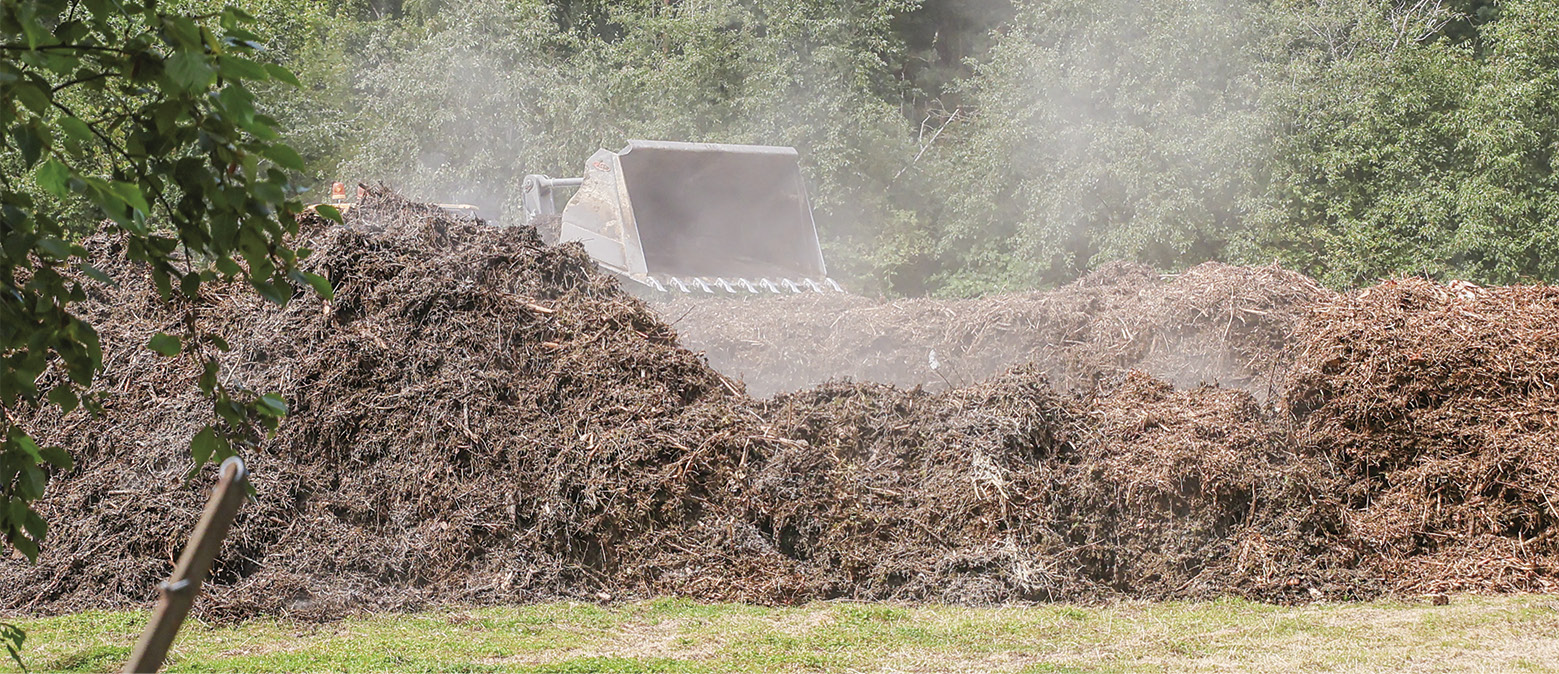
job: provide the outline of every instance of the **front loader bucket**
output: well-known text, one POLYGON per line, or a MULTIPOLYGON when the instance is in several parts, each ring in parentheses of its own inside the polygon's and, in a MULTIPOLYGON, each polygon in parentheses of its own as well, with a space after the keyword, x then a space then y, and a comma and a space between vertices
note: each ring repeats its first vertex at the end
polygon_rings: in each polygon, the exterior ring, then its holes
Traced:
POLYGON ((579 187, 562 212, 559 241, 579 241, 600 264, 640 283, 663 290, 775 291, 836 286, 828 280, 795 149, 782 147, 631 140, 621 152, 599 150, 590 159, 579 187))

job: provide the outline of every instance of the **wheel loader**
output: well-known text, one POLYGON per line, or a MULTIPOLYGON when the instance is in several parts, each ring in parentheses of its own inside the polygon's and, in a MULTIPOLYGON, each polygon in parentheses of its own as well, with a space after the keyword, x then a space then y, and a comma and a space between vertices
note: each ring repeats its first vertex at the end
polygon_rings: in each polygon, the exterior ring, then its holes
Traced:
POLYGON ((632 140, 620 151, 599 150, 587 160, 583 177, 561 178, 529 174, 521 184, 527 220, 534 223, 557 216, 556 199, 560 189, 575 189, 562 210, 555 236, 558 242, 579 242, 601 267, 656 293, 737 294, 843 292, 842 288, 828 277, 795 148, 788 147, 632 140))

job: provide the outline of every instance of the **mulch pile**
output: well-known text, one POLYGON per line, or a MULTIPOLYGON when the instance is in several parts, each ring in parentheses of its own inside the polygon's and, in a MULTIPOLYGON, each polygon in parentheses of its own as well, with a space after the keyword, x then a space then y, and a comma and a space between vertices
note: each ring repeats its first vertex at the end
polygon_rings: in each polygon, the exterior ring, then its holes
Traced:
POLYGON ((1330 460, 1351 480, 1343 494, 1351 507, 1350 532, 1368 547, 1370 568, 1399 592, 1488 591, 1552 591, 1559 588, 1559 353, 1559 288, 1546 286, 1480 287, 1464 283, 1441 284, 1413 278, 1388 282, 1323 303, 1315 309, 1288 403, 1299 419, 1295 441, 1330 460))
POLYGON ((803 389, 837 378, 940 389, 971 385, 1019 365, 1038 362, 1057 388, 1086 391, 1107 379, 1137 368, 1182 387, 1212 383, 1249 390, 1266 400, 1293 357, 1287 352, 1306 309, 1331 294, 1310 278, 1274 267, 1240 267, 1208 262, 1178 275, 1164 276, 1143 265, 1115 262, 1059 289, 957 300, 905 299, 885 303, 845 294, 764 295, 747 298, 675 297, 655 305, 688 348, 704 352, 716 369, 743 380, 755 396, 803 389))
POLYGON ((1181 392, 1140 372, 1085 398, 1063 397, 1050 388, 1038 369, 1016 369, 980 385, 942 393, 837 383, 777 398, 768 405, 777 434, 792 439, 755 477, 784 553, 805 561, 803 568, 818 587, 810 595, 884 599, 931 599, 956 603, 1089 598, 1122 595, 1146 598, 1202 597, 1232 594, 1277 601, 1373 593, 1370 582, 1357 576, 1345 551, 1334 550, 1329 535, 1343 525, 1330 476, 1316 459, 1280 451, 1266 413, 1246 391, 1203 387, 1181 392))
MULTIPOLYGON (((572 597, 603 601, 662 595, 776 604, 839 597, 960 602, 1240 596, 1280 602, 1447 589, 1502 590, 1544 588, 1555 578, 1552 498, 1553 366, 1559 362, 1559 298, 1548 288, 1478 289, 1407 280, 1337 297, 1282 269, 1204 266, 1167 280, 1136 267, 1116 266, 1064 290, 990 302, 859 305, 862 328, 893 335, 887 350, 948 349, 947 363, 981 372, 1021 352, 980 347, 1023 338, 1040 360, 934 389, 842 380, 761 400, 680 343, 663 312, 626 293, 576 246, 546 246, 531 228, 495 228, 374 190, 343 227, 304 223, 309 268, 332 279, 337 298, 327 303, 303 291, 280 311, 240 289, 211 288, 196 308, 200 329, 227 335, 229 383, 284 395, 292 411, 281 431, 248 456, 258 492, 227 540, 200 612, 215 619, 277 614, 314 618, 451 603, 481 604, 572 597), (1218 372, 1226 386, 1175 385, 1147 374, 1156 362, 1175 372, 1218 372), (943 315, 924 342, 909 341, 909 319, 943 315), (978 319, 946 316, 954 308, 981 309, 978 319)), ((56 477, 40 507, 53 525, 39 564, 0 559, 0 612, 35 613, 143 605, 152 600, 202 506, 213 468, 186 482, 188 440, 211 416, 190 362, 159 357, 143 347, 153 333, 178 331, 179 312, 160 305, 143 271, 121 265, 83 308, 105 340, 104 415, 36 413, 25 422, 36 435, 77 452, 77 468, 56 477)), ((112 260, 113 240, 90 244, 112 260)))

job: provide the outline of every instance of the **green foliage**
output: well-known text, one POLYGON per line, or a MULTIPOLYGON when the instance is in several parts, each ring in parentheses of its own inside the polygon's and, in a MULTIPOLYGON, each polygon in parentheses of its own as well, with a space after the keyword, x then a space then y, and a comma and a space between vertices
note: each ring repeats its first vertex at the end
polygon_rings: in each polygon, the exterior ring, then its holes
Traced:
POLYGON ((1251 263, 1280 262, 1342 287, 1401 272, 1491 282, 1559 279, 1559 205, 1554 174, 1559 119, 1552 113, 1559 48, 1553 3, 1531 1, 1398 4, 1367 0, 1336 3, 1079 2, 1052 0, 1025 4, 960 91, 973 113, 952 126, 925 162, 944 177, 937 200, 920 211, 934 225, 914 242, 931 292, 966 294, 1063 282, 1104 261, 1129 258, 1173 270, 1211 259, 1251 263))
MULTIPOLYGON (((294 79, 284 68, 256 60, 263 38, 250 29, 255 18, 232 6, 198 14, 163 13, 156 5, 115 1, 17 0, 0 8, 0 128, 4 134, 0 157, 0 315, 0 539, 30 559, 37 557, 48 526, 29 505, 43 495, 50 474, 72 470, 70 454, 58 447, 40 447, 18 423, 17 414, 28 407, 53 404, 67 413, 80 404, 95 412, 100 402, 89 386, 102 366, 101 346, 94 328, 71 312, 91 283, 112 283, 110 276, 86 263, 87 251, 73 240, 102 224, 122 238, 126 259, 146 266, 163 300, 191 306, 207 283, 241 281, 279 305, 292 297, 295 285, 329 286, 298 267, 299 257, 283 240, 296 231, 297 191, 288 172, 304 168, 302 158, 281 142, 277 123, 257 107, 253 86, 294 79)), ((286 405, 222 384, 214 353, 226 348, 220 336, 201 333, 192 314, 186 315, 184 335, 156 334, 146 347, 169 358, 182 354, 203 364, 199 387, 213 400, 219 421, 191 445, 198 461, 221 460, 250 441, 255 428, 274 429, 286 405)))
POLYGON ((1254 171, 1266 129, 1258 104, 1260 89, 1254 59, 1264 22, 1258 6, 1190 0, 1148 3, 1135 0, 1038 2, 1024 8, 987 63, 979 66, 967 85, 978 111, 939 155, 949 180, 937 249, 936 287, 963 295, 999 287, 1030 287, 1067 280, 1102 262, 1126 257, 1168 267, 1216 256, 1237 225, 1257 179, 1254 171))
POLYGON ((1266 255, 1339 286, 1366 283, 1385 275, 1404 272, 1505 283, 1526 279, 1559 280, 1559 200, 1553 159, 1559 128, 1550 103, 1559 90, 1559 10, 1550 3, 1517 0, 1504 4, 1500 19, 1478 26, 1476 42, 1429 39, 1435 17, 1417 17, 1417 26, 1383 7, 1361 8, 1348 35, 1306 46, 1280 107, 1291 126, 1280 139, 1270 168, 1270 188, 1263 210, 1253 218, 1239 252, 1247 256, 1266 255))
MULTIPOLYGON (((420 11, 397 20, 373 22, 337 20, 324 40, 310 50, 350 64, 339 67, 316 62, 304 75, 312 106, 292 105, 299 113, 300 143, 321 177, 388 182, 420 198, 476 204, 512 222, 520 217, 519 183, 526 173, 576 174, 594 149, 620 146, 631 137, 796 145, 808 159, 808 176, 817 188, 815 201, 824 230, 836 233, 831 259, 838 268, 854 259, 840 234, 891 216, 896 188, 889 180, 915 150, 897 103, 905 91, 890 69, 904 58, 891 23, 914 3, 770 2, 553 4, 536 0, 480 0, 437 12, 420 11)), ((856 277, 873 273, 862 262, 856 277)))
MULTIPOLYGON (((1402 271, 1500 281, 1555 278, 1553 149, 1553 8, 1538 0, 1448 0, 1444 3, 1145 0, 916 1, 722 0, 707 2, 556 0, 409 1, 255 0, 273 47, 269 61, 299 70, 304 87, 274 90, 264 107, 286 122, 307 174, 318 182, 383 180, 422 199, 473 203, 509 222, 519 218, 518 182, 524 174, 574 175, 590 152, 635 137, 796 145, 801 150, 832 272, 862 292, 967 294, 1064 282, 1106 260, 1134 259, 1173 269, 1210 259, 1265 263, 1275 259, 1343 286, 1402 271)), ((39 179, 58 186, 61 174, 50 164, 39 179)))

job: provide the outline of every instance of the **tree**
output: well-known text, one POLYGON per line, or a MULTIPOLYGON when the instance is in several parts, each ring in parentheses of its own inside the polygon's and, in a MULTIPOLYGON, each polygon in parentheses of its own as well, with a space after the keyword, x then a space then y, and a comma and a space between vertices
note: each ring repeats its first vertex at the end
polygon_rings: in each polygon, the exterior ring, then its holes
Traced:
POLYGON ((863 287, 881 261, 872 259, 874 231, 859 224, 884 222, 899 207, 895 200, 920 198, 914 184, 887 184, 916 154, 909 126, 897 105, 901 87, 889 65, 903 60, 891 31, 893 18, 914 5, 910 2, 763 1, 570 3, 566 12, 542 0, 476 0, 430 16, 377 23, 358 33, 336 35, 365 41, 350 52, 351 75, 331 90, 352 92, 324 115, 347 125, 338 172, 345 179, 384 180, 418 198, 473 203, 511 223, 521 219, 519 182, 527 174, 576 175, 589 155, 600 147, 618 148, 628 138, 793 145, 802 153, 832 272, 844 269, 863 287))
POLYGON ((1264 202, 1236 248, 1240 257, 1274 259, 1338 287, 1367 283, 1391 274, 1416 273, 1494 283, 1559 279, 1559 182, 1554 157, 1559 125, 1550 103, 1559 91, 1559 11, 1548 1, 1514 0, 1502 4, 1497 17, 1469 27, 1457 14, 1433 3, 1397 7, 1364 1, 1308 10, 1297 17, 1306 25, 1287 65, 1290 81, 1279 102, 1287 130, 1275 145, 1264 202))
MULTIPOLYGON (((298 269, 306 251, 290 249, 285 237, 296 232, 300 202, 289 172, 303 169, 301 157, 282 142, 275 121, 258 110, 251 85, 271 80, 297 85, 287 69, 254 60, 262 39, 246 27, 253 17, 234 7, 195 16, 164 12, 154 0, 7 0, 0 12, 0 249, 0 541, 30 559, 37 559, 48 525, 30 505, 43 495, 50 473, 72 469, 71 453, 60 447, 40 447, 20 423, 18 412, 41 405, 94 410, 100 401, 90 388, 104 361, 94 328, 71 312, 89 284, 115 282, 87 261, 87 251, 75 241, 87 231, 69 225, 67 209, 91 213, 122 238, 127 259, 146 266, 164 300, 194 304, 208 283, 243 282, 274 303, 285 304, 298 286, 329 295, 328 281, 298 269)), ((221 335, 203 333, 191 314, 180 334, 157 334, 146 347, 171 358, 180 354, 204 363, 198 386, 214 401, 214 421, 190 441, 195 467, 230 456, 252 442, 259 428, 273 430, 287 407, 279 397, 243 391, 222 381, 215 353, 227 347, 221 335)), ((0 638, 15 658, 22 634, 11 626, 0 626, 0 638)))
POLYGON ((1265 20, 1256 3, 1055 0, 1020 4, 1018 15, 993 48, 990 62, 978 65, 964 84, 973 114, 950 130, 934 160, 944 163, 946 197, 938 217, 936 288, 952 294, 974 294, 998 287, 1021 288, 1067 281, 1099 263, 1130 258, 1170 269, 1221 256, 1225 242, 1237 230, 1255 187, 1267 125, 1259 104, 1261 87, 1257 69, 1265 20))

